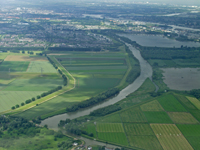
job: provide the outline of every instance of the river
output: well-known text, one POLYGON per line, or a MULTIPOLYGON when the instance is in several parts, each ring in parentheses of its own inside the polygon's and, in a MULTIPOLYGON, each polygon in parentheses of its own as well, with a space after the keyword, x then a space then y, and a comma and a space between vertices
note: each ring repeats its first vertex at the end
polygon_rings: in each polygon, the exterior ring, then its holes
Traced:
POLYGON ((89 113, 97 109, 102 108, 106 106, 114 104, 125 98, 130 94, 138 89, 143 83, 147 78, 151 78, 152 76, 152 68, 146 60, 144 60, 140 53, 140 51, 136 49, 129 44, 126 44, 132 52, 133 54, 139 61, 140 66, 141 70, 140 76, 131 84, 122 90, 120 92, 117 96, 112 98, 109 100, 102 103, 98 105, 93 106, 85 109, 82 109, 76 112, 68 113, 63 114, 54 116, 46 119, 41 122, 41 125, 48 125, 49 128, 56 130, 58 129, 58 124, 60 121, 61 120, 70 119, 74 119, 83 116, 91 114, 89 113))

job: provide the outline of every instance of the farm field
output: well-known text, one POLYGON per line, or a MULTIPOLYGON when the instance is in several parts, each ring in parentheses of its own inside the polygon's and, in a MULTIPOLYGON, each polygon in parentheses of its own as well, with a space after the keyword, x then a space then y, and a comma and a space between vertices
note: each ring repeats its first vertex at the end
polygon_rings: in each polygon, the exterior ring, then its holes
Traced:
POLYGON ((140 109, 139 107, 137 108, 131 109, 125 110, 127 111, 122 111, 120 114, 122 121, 123 122, 147 122, 145 117, 143 113, 140 109))
POLYGON ((117 133, 119 132, 98 132, 98 138, 104 141, 105 141, 118 144, 128 146, 128 141, 127 141, 125 133, 121 132, 117 133))
POLYGON ((158 98, 157 99, 161 105, 164 109, 164 110, 172 112, 185 112, 187 111, 179 102, 172 94, 169 94, 162 96, 158 98))
POLYGON ((90 134, 92 133, 94 138, 98 137, 97 136, 96 127, 94 124, 88 124, 87 126, 83 128, 83 130, 90 134))
MULTIPOLYGON (((91 55, 87 53, 83 52, 70 52, 65 55, 49 55, 57 64, 62 65, 63 69, 67 69, 75 79, 76 80, 74 89, 56 97, 52 99, 47 102, 43 103, 38 106, 26 111, 26 113, 21 113, 17 115, 23 117, 30 119, 39 116, 45 116, 52 113, 52 112, 56 112, 60 110, 64 110, 69 107, 78 102, 83 101, 91 97, 96 95, 109 89, 117 86, 120 82, 127 70, 126 58, 126 54, 120 53, 105 53, 107 54, 101 53, 95 53, 91 55)), ((35 62, 40 64, 40 61, 35 62)), ((45 61, 41 63, 46 63, 45 61)), ((28 72, 31 70, 27 70, 28 72)))
MULTIPOLYGON (((6 54, 5 59, 0 65, 0 103, 1 107, 0 108, 0 112, 2 112, 10 110, 13 106, 17 105, 21 106, 21 103, 25 103, 26 100, 30 99, 35 98, 43 93, 51 90, 63 84, 63 80, 56 70, 53 67, 48 61, 45 57, 37 57, 31 56, 27 54, 13 53, 4 53, 6 54), (41 72, 35 73, 37 72, 31 73, 27 72, 27 70, 29 66, 31 60, 34 60, 34 62, 42 62, 43 64, 47 64, 52 67, 50 68, 55 71, 53 71, 44 73, 44 71, 41 75, 41 72), (10 69, 10 74, 9 72, 10 69)), ((40 64, 35 67, 40 67, 40 64)), ((1 58, 3 54, 0 54, 1 58)), ((51 67, 47 68, 48 69, 51 67)))
POLYGON ((97 132, 124 132, 124 131, 123 127, 121 123, 98 123, 97 126, 97 132))
POLYGON ((193 150, 192 146, 191 146, 185 138, 180 131, 176 126, 177 125, 169 124, 150 124, 155 134, 162 146, 164 150, 170 150, 174 149, 175 150, 179 149, 184 150, 193 150))
POLYGON ((162 107, 157 100, 153 100, 155 101, 152 101, 148 103, 144 104, 140 106, 142 111, 163 111, 163 108, 162 107))
POLYGON ((172 120, 171 120, 166 112, 151 112, 153 111, 149 112, 145 111, 146 112, 143 112, 149 123, 173 123, 172 120))
POLYGON ((49 63, 51 62, 43 61, 31 61, 27 70, 27 72, 36 73, 42 73, 40 72, 45 73, 57 73, 57 72, 54 67, 49 63))
POLYGON ((196 108, 200 110, 200 101, 197 99, 193 97, 188 97, 187 95, 187 99, 195 106, 196 106, 196 108))
POLYGON ((181 124, 195 124, 199 123, 190 113, 182 112, 170 112, 168 113, 170 117, 173 121, 174 123, 181 124))

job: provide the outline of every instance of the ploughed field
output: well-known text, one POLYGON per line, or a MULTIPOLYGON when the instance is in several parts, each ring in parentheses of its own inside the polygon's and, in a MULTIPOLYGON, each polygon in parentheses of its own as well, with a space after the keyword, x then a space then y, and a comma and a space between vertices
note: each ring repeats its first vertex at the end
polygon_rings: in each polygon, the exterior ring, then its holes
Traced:
POLYGON ((10 108, 17 105, 21 106, 21 103, 25 103, 26 100, 34 98, 37 99, 36 97, 41 94, 57 87, 58 86, 63 84, 63 80, 57 71, 45 57, 25 54, 5 53, 0 53, 0 59, 1 57, 2 61, 0 64, 0 112, 2 112, 12 109, 10 108))
POLYGON ((103 117, 101 117, 86 123, 82 126, 82 130, 85 130, 88 134, 87 136, 93 134, 92 138, 98 139, 106 142, 136 149, 157 150, 168 150, 177 149, 186 150, 199 149, 200 145, 199 138, 200 140, 200 112, 198 106, 199 100, 192 97, 188 97, 181 95, 171 93, 167 93, 155 98, 145 102, 139 104, 135 106, 132 106, 103 117))
MULTIPOLYGON (((60 55, 58 54, 53 55, 53 54, 49 55, 50 58, 63 67, 63 71, 65 68, 75 79, 75 88, 72 90, 62 94, 38 106, 28 110, 24 113, 18 115, 27 118, 34 118, 38 116, 47 117, 45 116, 51 115, 55 112, 61 111, 65 111, 67 107, 69 107, 81 101, 87 100, 93 96, 95 96, 102 92, 119 85, 126 72, 128 68, 127 59, 127 54, 120 52, 101 52, 97 53, 91 52, 93 53, 83 52, 68 52, 60 55)), ((36 69, 32 69, 33 71, 36 69)))

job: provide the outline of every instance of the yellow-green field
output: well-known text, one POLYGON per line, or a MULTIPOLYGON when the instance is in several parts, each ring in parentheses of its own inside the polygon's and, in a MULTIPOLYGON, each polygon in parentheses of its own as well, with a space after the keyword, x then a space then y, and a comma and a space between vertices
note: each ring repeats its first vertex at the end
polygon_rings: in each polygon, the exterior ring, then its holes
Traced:
POLYGON ((163 108, 162 107, 157 100, 153 100, 155 101, 152 101, 148 103, 144 104, 140 106, 142 111, 163 111, 163 108))
POLYGON ((164 150, 193 150, 193 148, 191 146, 182 134, 180 130, 175 126, 177 125, 171 124, 150 124, 150 125, 159 141, 162 146, 164 150))
POLYGON ((173 121, 174 123, 181 124, 197 124, 198 122, 190 113, 182 112, 169 112, 168 114, 173 121))
POLYGON ((97 132, 124 132, 124 131, 123 127, 121 123, 98 123, 97 126, 97 132))
POLYGON ((196 109, 197 107, 200 111, 200 101, 197 99, 196 98, 187 96, 187 98, 195 107, 196 105, 196 109))

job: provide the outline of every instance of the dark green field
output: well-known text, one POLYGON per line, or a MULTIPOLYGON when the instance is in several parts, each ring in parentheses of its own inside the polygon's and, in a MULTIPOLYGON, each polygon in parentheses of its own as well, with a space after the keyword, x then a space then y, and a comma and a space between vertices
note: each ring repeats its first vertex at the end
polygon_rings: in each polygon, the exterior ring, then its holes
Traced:
POLYGON ((172 120, 171 120, 166 112, 150 112, 144 111, 146 112, 143 112, 149 123, 173 123, 172 120))

